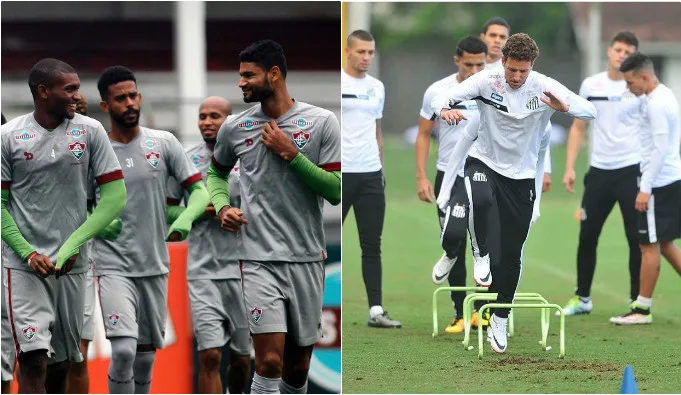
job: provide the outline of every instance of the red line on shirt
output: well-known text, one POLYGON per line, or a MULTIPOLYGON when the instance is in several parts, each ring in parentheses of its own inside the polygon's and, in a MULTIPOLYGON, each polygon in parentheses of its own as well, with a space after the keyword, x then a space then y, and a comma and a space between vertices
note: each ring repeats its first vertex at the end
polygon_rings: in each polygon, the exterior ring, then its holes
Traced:
POLYGON ((1 181, 1 189, 6 189, 6 190, 10 189, 12 182, 13 181, 1 181))
POLYGON ((202 178, 200 173, 196 173, 184 181, 182 182, 182 186, 186 189, 193 184, 198 181, 201 181, 202 178))
POLYGON ((341 162, 333 162, 331 163, 326 164, 319 166, 324 170, 329 172, 336 171, 340 171, 341 169, 341 162))
POLYGON ((171 198, 167 198, 167 205, 179 205, 180 201, 180 199, 171 198))
POLYGON ((96 181, 98 185, 102 185, 106 183, 124 178, 122 170, 115 170, 115 171, 108 173, 102 175, 98 177, 96 177, 96 181))
POLYGON ((228 172, 230 169, 228 167, 221 164, 215 159, 214 155, 212 156, 211 157, 211 161, 214 166, 219 170, 223 172, 228 172))

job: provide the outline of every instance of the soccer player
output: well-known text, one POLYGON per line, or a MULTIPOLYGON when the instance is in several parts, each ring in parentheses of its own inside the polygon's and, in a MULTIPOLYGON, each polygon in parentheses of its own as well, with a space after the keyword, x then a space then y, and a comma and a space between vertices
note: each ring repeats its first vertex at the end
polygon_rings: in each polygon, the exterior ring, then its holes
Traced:
MULTIPOLYGON (((468 126, 477 127, 479 115, 475 101, 468 101, 457 105, 468 120, 455 125, 450 125, 439 120, 437 171, 434 190, 426 174, 426 168, 431 136, 437 115, 431 111, 430 103, 435 94, 455 86, 485 68, 485 61, 487 46, 478 36, 468 36, 458 41, 454 61, 459 71, 434 83, 425 91, 420 112, 418 133, 415 146, 417 181, 417 193, 420 200, 435 203, 435 196, 439 194, 443 176, 452 150, 463 130, 468 126)), ((441 284, 447 279, 450 286, 466 286, 465 248, 467 243, 463 243, 458 250, 445 252, 433 268, 432 281, 436 284, 441 284)), ((463 302, 466 292, 450 292, 455 312, 454 319, 444 330, 448 333, 463 333, 463 302)), ((463 166, 458 172, 454 187, 454 193, 466 193, 463 181, 463 166)), ((445 219, 445 213, 437 207, 437 214, 441 229, 445 219)))
POLYGON ((502 49, 509 37, 511 28, 509 23, 504 19, 500 17, 495 17, 488 20, 483 26, 482 32, 480 34, 480 38, 484 41, 487 46, 488 51, 486 55, 486 68, 493 69, 504 67, 502 65, 502 49))
POLYGON ((335 205, 340 204, 340 129, 337 119, 330 111, 292 99, 286 87, 286 60, 282 46, 270 40, 254 42, 240 53, 240 86, 245 102, 258 104, 228 119, 220 128, 207 178, 211 199, 220 218, 222 228, 237 233, 243 290, 255 352, 255 373, 250 393, 306 393, 310 361, 314 345, 320 338, 324 275, 325 246, 322 213, 324 199, 335 205), (229 189, 226 178, 238 159, 240 163, 241 209, 229 206, 229 189))
MULTIPOLYGON (((584 178, 585 190, 582 198, 580 230, 577 254, 577 285, 575 294, 562 309, 566 315, 589 314, 593 308, 590 293, 595 271, 597 246, 601 230, 615 203, 619 204, 629 249, 630 299, 635 300, 639 292, 641 253, 637 231, 637 216, 635 204, 640 174, 641 150, 639 141, 640 125, 634 122, 626 123, 625 119, 632 102, 637 103, 638 99, 627 89, 626 83, 619 69, 622 61, 637 50, 638 40, 632 32, 619 32, 612 40, 607 50, 608 70, 586 78, 581 84, 580 95, 594 104, 598 112, 591 135, 590 166, 584 178)), ((581 119, 575 119, 570 129, 567 145, 567 156, 563 183, 567 191, 574 192, 576 177, 574 166, 588 123, 581 119)))
POLYGON ((342 116, 343 182, 342 219, 344 221, 350 209, 354 207, 355 216, 362 253, 362 274, 365 285, 369 307, 368 325, 372 327, 399 328, 403 325, 398 321, 392 319, 382 307, 382 280, 381 239, 386 208, 385 193, 385 181, 383 171, 383 141, 381 133, 381 120, 384 106, 385 90, 381 81, 367 74, 368 70, 375 55, 375 40, 369 32, 362 30, 356 30, 347 37, 346 64, 341 72, 342 116))
MULTIPOLYGON (((11 324, 7 310, 7 301, 4 286, 3 288, 1 297, 2 299, 1 313, 2 335, 2 342, 1 365, 2 393, 6 394, 10 392, 10 387, 13 376, 16 363, 16 350, 12 334, 11 324)), ((1 114, 1 122, 3 126, 7 122, 4 114, 1 114)))
MULTIPOLYGON (((206 209, 204 216, 195 223, 188 239, 189 245, 187 264, 187 276, 194 332, 198 343, 200 369, 198 387, 200 393, 222 393, 220 370, 223 345, 230 343, 230 362, 227 370, 229 394, 244 393, 250 377, 250 345, 248 321, 240 279, 239 263, 237 257, 237 233, 222 230, 214 208, 211 203, 206 209)), ((222 97, 208 97, 200 104, 198 125, 204 142, 187 150, 186 154, 205 179, 220 127, 232 112, 232 105, 222 97)), ((238 167, 235 167, 229 176, 231 207, 239 207, 238 167)), ((170 197, 169 204, 178 204, 183 197, 183 188, 171 177, 170 197)), ((174 206, 168 210, 182 211, 182 207, 174 206)))
POLYGON ((34 101, 34 112, 16 118, 2 126, 2 238, 4 246, 3 265, 7 276, 8 307, 19 364, 19 393, 64 393, 69 361, 82 362, 79 344, 83 322, 83 302, 86 285, 87 260, 78 253, 89 239, 102 230, 123 210, 126 202, 126 191, 120 166, 109 143, 103 127, 98 121, 75 113, 79 95, 80 80, 73 67, 59 60, 46 57, 34 65, 29 76, 29 85, 34 101), (101 189, 101 203, 88 218, 86 212, 88 173, 92 174, 101 189))
MULTIPOLYGON (((503 69, 485 70, 474 75, 445 93, 434 96, 430 109, 448 123, 457 123, 466 118, 460 110, 448 108, 466 100, 476 99, 480 113, 480 128, 466 128, 453 150, 446 170, 437 204, 447 214, 441 243, 447 251, 465 242, 466 218, 458 213, 469 208, 470 221, 468 227, 473 245, 481 257, 474 262, 474 280, 478 285, 490 287, 490 292, 498 292, 498 303, 512 303, 521 273, 522 251, 529 229, 538 190, 541 191, 545 153, 551 136, 545 127, 553 112, 559 111, 584 119, 593 119, 596 114, 595 107, 553 79, 531 70, 540 52, 535 42, 528 34, 518 33, 510 37, 503 49, 503 69), (469 197, 461 200, 450 194, 456 175, 465 159, 464 183, 469 197)), ((494 310, 488 329, 488 338, 495 353, 504 353, 507 348, 507 325, 509 308, 494 310)))
MULTIPOLYGON (((679 154, 681 121, 679 114, 679 104, 673 92, 657 80, 652 60, 641 52, 636 52, 622 62, 619 69, 622 73, 628 88, 636 96, 643 96, 642 105, 643 123, 639 129, 642 152, 642 158, 640 187, 635 200, 635 208, 638 212, 638 231, 642 260, 640 276, 640 293, 632 303, 630 312, 610 319, 612 323, 623 325, 640 324, 651 324, 653 319, 651 312, 652 296, 660 272, 660 254, 662 254, 677 272, 681 276, 681 250, 674 244, 674 240, 681 237, 681 158, 679 154)), ((625 120, 631 121, 631 117, 626 117, 625 120)))
POLYGON ((142 96, 138 91, 134 74, 124 66, 113 66, 104 70, 98 79, 98 89, 102 99, 100 107, 109 114, 111 121, 110 144, 123 167, 129 197, 127 206, 120 217, 123 227, 116 241, 97 238, 93 240, 92 254, 99 291, 101 307, 107 338, 111 343, 112 354, 108 374, 109 393, 149 393, 156 349, 162 349, 166 322, 169 261, 166 239, 172 241, 184 240, 190 231, 194 220, 202 215, 208 203, 208 196, 199 174, 186 156, 177 138, 167 131, 154 130, 138 126, 142 96), (167 179, 173 175, 189 193, 187 208, 167 229, 166 220, 167 179))

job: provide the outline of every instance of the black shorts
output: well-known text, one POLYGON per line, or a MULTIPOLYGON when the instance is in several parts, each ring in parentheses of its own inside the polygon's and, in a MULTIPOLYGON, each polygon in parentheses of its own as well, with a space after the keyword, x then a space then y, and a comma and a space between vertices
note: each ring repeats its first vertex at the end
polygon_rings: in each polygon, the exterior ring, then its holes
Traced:
POLYGON ((638 222, 639 244, 651 244, 663 241, 670 241, 681 238, 681 180, 672 183, 663 187, 653 188, 650 198, 647 212, 639 213, 638 222))

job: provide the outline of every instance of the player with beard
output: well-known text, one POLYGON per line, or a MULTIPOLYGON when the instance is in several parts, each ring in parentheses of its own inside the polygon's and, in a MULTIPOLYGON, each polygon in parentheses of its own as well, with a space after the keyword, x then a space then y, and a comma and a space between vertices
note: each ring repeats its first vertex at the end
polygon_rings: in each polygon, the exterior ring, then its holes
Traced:
MULTIPOLYGON (((187 277, 194 333, 197 339, 199 356, 199 372, 198 389, 200 393, 223 393, 220 371, 223 347, 228 343, 230 348, 230 359, 227 371, 227 387, 230 393, 244 393, 250 377, 250 345, 248 321, 240 279, 239 263, 236 258, 237 242, 236 233, 222 231, 212 202, 206 209, 203 217, 195 222, 188 239, 187 277)), ((214 149, 219 128, 232 112, 232 105, 222 97, 207 97, 200 105, 198 125, 204 142, 188 149, 186 154, 205 179, 214 149)), ((230 200, 233 207, 239 207, 238 164, 229 175, 230 200)), ((170 178, 168 205, 178 204, 184 196, 183 190, 175 178, 170 178)), ((169 206, 169 217, 173 217, 184 211, 182 206, 169 206)))
POLYGON ((2 212, 3 268, 7 270, 5 289, 8 295, 8 307, 19 364, 19 393, 64 393, 69 361, 82 362, 79 344, 83 322, 83 302, 86 283, 87 262, 79 253, 86 242, 103 229, 123 210, 126 202, 126 191, 120 166, 107 139, 103 126, 97 121, 76 113, 80 84, 78 76, 71 66, 59 60, 47 58, 35 64, 29 75, 29 85, 34 101, 34 112, 14 119, 2 126, 2 212), (90 217, 86 215, 88 174, 93 176, 101 190, 101 202, 90 217))
POLYGON ((270 40, 254 42, 240 53, 240 83, 245 103, 258 103, 245 111, 228 119, 220 129, 207 178, 211 198, 224 229, 238 233, 239 240, 237 258, 241 260, 241 277, 255 353, 255 373, 250 393, 306 393, 308 372, 314 344, 321 338, 321 319, 324 279, 325 243, 323 225, 323 199, 338 205, 341 199, 340 160, 340 126, 332 112, 295 100, 289 96, 286 84, 286 61, 282 46, 270 40), (241 209, 229 207, 229 187, 226 176, 240 159, 241 209))
POLYGON ((92 257, 99 289, 101 308, 107 337, 111 343, 112 352, 108 375, 109 393, 148 393, 151 383, 151 376, 156 350, 162 348, 166 323, 169 259, 166 240, 177 241, 185 239, 191 229, 193 221, 202 215, 208 203, 208 196, 199 174, 186 156, 177 138, 167 131, 154 130, 139 126, 140 107, 142 96, 138 91, 134 74, 122 65, 106 68, 99 78, 98 87, 102 100, 99 106, 111 117, 110 143, 123 167, 129 197, 127 206, 120 217, 124 226, 116 241, 94 238, 92 257), (187 208, 168 229, 166 222, 167 181, 169 176, 174 176, 189 193, 187 208))

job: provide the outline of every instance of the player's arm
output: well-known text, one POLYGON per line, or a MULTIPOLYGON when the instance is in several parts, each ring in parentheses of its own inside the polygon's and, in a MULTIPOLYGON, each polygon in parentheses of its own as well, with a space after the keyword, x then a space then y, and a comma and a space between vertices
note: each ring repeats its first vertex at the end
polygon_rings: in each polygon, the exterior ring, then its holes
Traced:
POLYGON ((578 156, 585 133, 589 122, 581 119, 574 119, 569 131, 567 142, 567 148, 565 172, 564 171, 563 183, 566 190, 570 192, 574 192, 574 185, 576 178, 576 174, 574 168, 575 163, 578 156))
POLYGON ((198 173, 198 181, 195 177, 191 177, 183 183, 189 194, 185 210, 176 210, 178 215, 170 227, 168 234, 168 240, 175 241, 184 240, 191 230, 192 224, 196 219, 200 218, 203 214, 210 201, 208 193, 198 173), (180 232, 180 239, 176 240, 170 237, 173 232, 180 232))
MULTIPOLYGON (((548 192, 551 187, 551 174, 552 170, 551 157, 550 143, 546 152, 544 164, 544 172, 543 181, 542 192, 548 192)), ((552 127, 552 123, 549 121, 547 125, 546 132, 551 133, 552 127)))
POLYGON ((437 115, 431 112, 430 106, 430 102, 432 98, 431 89, 427 89, 424 95, 418 121, 418 131, 415 144, 416 175, 417 183, 417 194, 420 200, 427 202, 432 202, 435 200, 433 187, 427 177, 426 170, 430 146, 430 141, 435 120, 437 115))
POLYGON ((548 98, 541 97, 540 100, 556 111, 567 113, 575 118, 587 121, 595 119, 597 112, 595 107, 592 103, 580 96, 574 93, 557 81, 547 77, 544 86, 544 93, 548 98))
POLYGON ((381 125, 381 121, 380 119, 376 119, 376 138, 379 152, 379 156, 381 163, 381 167, 384 168, 384 164, 383 147, 384 144, 383 141, 381 125))
POLYGON ((26 261, 28 257, 32 255, 36 250, 24 237, 21 233, 15 221, 5 206, 9 200, 10 188, 11 181, 2 181, 1 198, 1 207, 2 239, 22 260, 26 261))
POLYGON ((459 169, 461 169, 469 151, 478 136, 479 121, 475 122, 477 118, 473 118, 466 126, 466 127, 450 155, 438 197, 436 203, 441 210, 445 212, 451 196, 451 191, 454 185, 459 169))
POLYGON ((545 131, 541 141, 537 159, 537 168, 535 178, 535 198, 533 206, 533 212, 531 220, 531 224, 537 221, 540 215, 540 202, 542 194, 545 170, 544 172, 547 154, 549 150, 550 138, 550 132, 545 131))
POLYGON ((648 103, 648 116, 652 137, 652 150, 649 156, 650 161, 643 173, 641 177, 640 190, 635 203, 637 211, 647 211, 649 199, 652 192, 653 184, 663 165, 666 154, 669 149, 678 149, 678 147, 672 147, 669 143, 669 134, 670 126, 668 118, 664 108, 653 101, 648 103))
POLYGON ((485 81, 487 74, 483 71, 472 76, 445 92, 437 93, 430 102, 431 112, 449 123, 450 119, 456 119, 456 123, 465 118, 459 110, 450 110, 456 105, 464 101, 473 99, 480 96, 481 84, 485 81))

